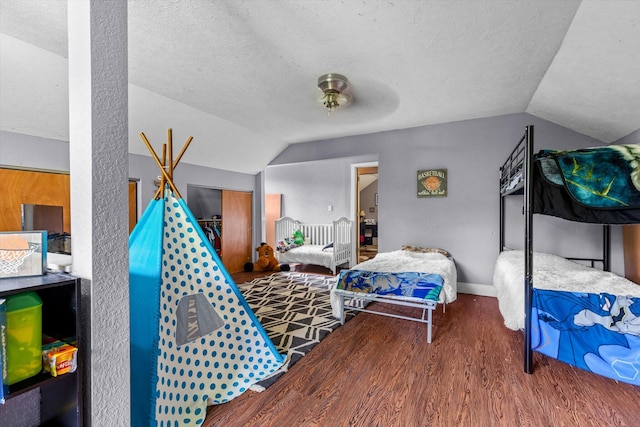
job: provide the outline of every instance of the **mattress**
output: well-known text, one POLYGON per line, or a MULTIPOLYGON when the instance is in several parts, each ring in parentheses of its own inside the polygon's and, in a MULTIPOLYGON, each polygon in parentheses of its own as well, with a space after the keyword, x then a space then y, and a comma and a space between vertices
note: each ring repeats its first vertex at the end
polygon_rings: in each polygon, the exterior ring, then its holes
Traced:
MULTIPOLYGON (((535 289, 558 290, 576 293, 582 293, 599 294, 604 293, 634 297, 640 297, 640 286, 616 274, 588 267, 555 255, 540 253, 533 253, 533 283, 535 289)), ((508 328, 514 330, 524 329, 524 251, 505 251, 500 254, 495 265, 493 284, 496 290, 500 311, 508 328)))
POLYGON ((437 274, 441 276, 443 280, 443 292, 440 292, 439 303, 450 303, 456 300, 457 296, 457 275, 455 263, 452 258, 443 255, 439 253, 426 253, 414 252, 403 250, 397 250, 389 252, 379 253, 373 258, 356 265, 351 270, 360 270, 376 272, 400 273, 405 272, 437 274))
POLYGON ((328 248, 323 250, 324 246, 320 245, 307 244, 291 249, 285 252, 278 252, 277 256, 280 263, 296 263, 320 265, 330 267, 333 254, 333 248, 328 248))

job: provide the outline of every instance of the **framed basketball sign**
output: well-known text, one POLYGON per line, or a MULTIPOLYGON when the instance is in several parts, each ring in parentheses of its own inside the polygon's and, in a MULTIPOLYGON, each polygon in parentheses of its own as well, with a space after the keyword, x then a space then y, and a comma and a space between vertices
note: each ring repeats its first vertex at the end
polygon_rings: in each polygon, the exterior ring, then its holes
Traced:
POLYGON ((417 171, 417 197, 447 197, 447 169, 433 169, 429 170, 417 171))

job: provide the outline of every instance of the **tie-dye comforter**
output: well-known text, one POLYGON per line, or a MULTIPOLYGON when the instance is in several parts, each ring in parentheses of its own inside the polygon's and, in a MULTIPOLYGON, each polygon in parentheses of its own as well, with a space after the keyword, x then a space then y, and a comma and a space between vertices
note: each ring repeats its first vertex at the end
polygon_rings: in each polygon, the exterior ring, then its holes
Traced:
POLYGON ((353 292, 410 298, 414 298, 422 300, 427 300, 438 301, 439 295, 443 285, 443 278, 438 274, 434 274, 414 272, 403 272, 397 273, 377 272, 357 270, 344 270, 340 272, 336 288, 337 289, 353 292))
POLYGON ((575 221, 605 224, 627 224, 640 222, 640 144, 630 144, 566 151, 543 150, 535 156, 536 166, 534 170, 539 177, 534 180, 535 212, 556 216, 575 221))

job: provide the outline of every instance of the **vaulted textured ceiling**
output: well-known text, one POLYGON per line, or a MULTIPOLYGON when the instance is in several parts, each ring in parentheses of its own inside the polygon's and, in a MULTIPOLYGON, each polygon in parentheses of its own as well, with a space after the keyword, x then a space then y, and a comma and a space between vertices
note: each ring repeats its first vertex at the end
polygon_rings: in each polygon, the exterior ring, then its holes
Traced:
MULTIPOLYGON (((163 142, 170 126, 178 142, 193 134, 194 141, 183 162, 254 174, 264 168, 287 144, 506 114, 527 112, 609 143, 640 128, 640 1, 490 1, 355 1, 319 0, 281 1, 129 0, 129 76, 130 152, 147 155, 137 136, 142 131, 154 142, 163 142), (317 77, 331 71, 348 76, 354 97, 353 104, 328 116, 318 101, 317 77)), ((66 4, 64 0, 3 0, 0 6, 0 129, 63 140, 68 140, 66 4), (27 59, 37 58, 36 69, 25 72, 27 59)))

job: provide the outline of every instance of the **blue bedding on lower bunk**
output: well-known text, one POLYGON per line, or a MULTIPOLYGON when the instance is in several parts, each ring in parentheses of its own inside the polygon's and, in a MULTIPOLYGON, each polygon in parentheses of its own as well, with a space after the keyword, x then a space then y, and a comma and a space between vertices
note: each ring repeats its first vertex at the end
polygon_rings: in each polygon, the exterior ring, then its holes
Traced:
POLYGON ((338 278, 336 288, 347 291, 381 295, 416 298, 424 300, 430 300, 437 301, 444 282, 442 276, 436 274, 413 272, 401 272, 397 273, 381 272, 376 272, 360 270, 342 270, 338 278))
POLYGON ((534 289, 532 317, 532 346, 534 350, 572 365, 613 379, 640 386, 640 298, 621 296, 604 293, 598 294, 580 293, 534 289))

